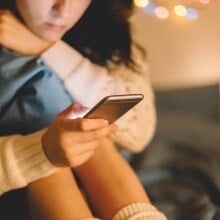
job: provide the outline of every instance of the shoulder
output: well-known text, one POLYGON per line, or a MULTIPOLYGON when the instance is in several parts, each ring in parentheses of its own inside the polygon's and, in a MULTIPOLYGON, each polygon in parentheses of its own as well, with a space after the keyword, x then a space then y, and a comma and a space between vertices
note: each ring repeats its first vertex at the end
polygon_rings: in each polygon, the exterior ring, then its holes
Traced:
POLYGON ((121 79, 124 85, 125 84, 130 86, 128 87, 137 87, 142 86, 146 87, 149 82, 150 84, 150 76, 147 58, 141 49, 140 49, 134 45, 132 45, 132 57, 135 64, 134 66, 129 67, 123 64, 117 65, 110 65, 110 67, 109 72, 116 77, 121 79))

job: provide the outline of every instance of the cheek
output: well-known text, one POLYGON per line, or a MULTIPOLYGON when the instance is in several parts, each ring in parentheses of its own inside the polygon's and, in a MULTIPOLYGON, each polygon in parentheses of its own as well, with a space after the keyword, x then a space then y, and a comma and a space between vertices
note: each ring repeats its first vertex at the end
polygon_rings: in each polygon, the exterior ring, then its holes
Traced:
MULTIPOLYGON (((16 3, 16 4, 18 11, 26 24, 29 26, 32 26, 32 24, 37 23, 39 23, 45 16, 45 9, 44 4, 43 4, 39 2, 37 4, 33 4, 33 0, 17 0, 16 3)), ((38 0, 41 1, 43 0, 38 0)))
POLYGON ((41 17, 34 14, 27 14, 23 16, 24 21, 26 25, 28 28, 29 29, 37 35, 40 33, 38 33, 40 30, 40 26, 41 28, 40 24, 41 20, 40 22, 41 17))
POLYGON ((39 35, 43 30, 44 32, 44 26, 43 24, 47 21, 46 16, 46 15, 42 13, 42 10, 41 13, 37 13, 36 11, 33 11, 33 13, 28 13, 23 16, 24 21, 28 28, 37 35, 39 35))
POLYGON ((80 8, 77 9, 79 10, 75 10, 71 13, 72 15, 70 19, 70 28, 74 26, 80 19, 86 11, 89 6, 91 1, 87 1, 90 2, 84 5, 80 8))

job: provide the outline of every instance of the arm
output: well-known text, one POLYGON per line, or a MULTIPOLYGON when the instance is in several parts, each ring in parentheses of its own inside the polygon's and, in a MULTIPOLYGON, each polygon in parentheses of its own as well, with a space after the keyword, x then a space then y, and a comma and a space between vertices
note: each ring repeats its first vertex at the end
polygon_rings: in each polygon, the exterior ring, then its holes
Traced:
POLYGON ((78 106, 73 105, 61 112, 48 129, 45 129, 29 135, 15 135, 0 137, 0 195, 10 190, 27 186, 30 183, 34 181, 50 175, 56 172, 59 169, 56 167, 76 167, 81 165, 93 155, 95 150, 99 145, 99 140, 115 132, 117 128, 115 125, 108 125, 107 121, 100 119, 77 119, 73 120, 68 117, 78 110, 78 106))
MULTIPOLYGON (((38 132, 27 136, 17 135, 6 136, 0 138, 0 195, 10 190, 23 187, 36 180, 50 175, 58 169, 51 165, 57 166, 77 166, 91 157, 95 148, 98 146, 99 135, 109 135, 114 130, 114 126, 107 126, 106 121, 104 125, 97 121, 88 123, 88 120, 74 120, 68 119, 68 111, 72 114, 77 111, 81 111, 81 108, 71 106, 67 112, 67 116, 60 114, 57 120, 50 127, 44 136, 44 140, 43 151, 41 143, 43 132, 38 132), (90 130, 94 130, 94 134, 90 132, 90 130), (97 129, 104 126, 107 128, 97 129)), ((45 93, 45 88, 54 88, 54 91, 49 90, 50 98, 52 94, 58 96, 57 92, 63 89, 57 86, 61 83, 49 77, 54 75, 47 71, 38 61, 39 60, 31 57, 23 57, 2 48, 0 51, 1 56, 0 63, 2 68, 0 72, 0 80, 1 84, 0 89, 1 110, 0 129, 1 136, 6 133, 11 134, 20 133, 23 128, 28 132, 36 125, 42 127, 46 117, 50 117, 50 114, 44 114, 45 110, 50 112, 56 108, 56 104, 50 103, 45 93), (34 80, 36 74, 39 81, 34 80), (36 87, 35 81, 40 85, 36 87), (53 109, 47 108, 48 104, 53 109), (44 103, 44 97, 46 102, 44 103)), ((56 114, 59 112, 57 108, 56 114)), ((64 99, 63 95, 60 96, 64 99)))
POLYGON ((150 141, 155 129, 155 116, 154 103, 152 91, 147 73, 146 62, 141 59, 140 57, 136 56, 137 61, 140 62, 142 75, 138 75, 131 70, 122 66, 113 72, 109 72, 104 68, 92 63, 68 45, 61 41, 52 46, 47 43, 40 40, 23 25, 17 20, 10 13, 6 12, 1 14, 2 18, 0 24, 5 31, 2 31, 5 36, 0 36, 0 44, 11 49, 23 54, 33 55, 34 54, 42 54, 42 57, 46 62, 61 78, 70 94, 84 106, 90 107, 100 100, 104 96, 113 94, 117 94, 141 92, 145 95, 144 101, 119 121, 118 122, 121 131, 116 134, 113 138, 116 143, 135 152, 142 150, 150 141), (14 34, 8 33, 9 28, 5 28, 8 24, 11 28, 11 23, 13 24, 12 30, 16 31, 14 34), (9 18, 11 22, 7 22, 6 22, 9 18), (19 33, 20 38, 16 37, 19 33), (24 49, 22 45, 25 45, 24 49), (46 50, 49 46, 50 48, 46 50))
POLYGON ((23 136, 21 135, 15 135, 0 137, 0 195, 7 191, 18 188, 25 187, 29 183, 37 179, 42 178, 48 176, 57 171, 57 170, 48 160, 45 156, 41 144, 41 139, 44 132, 43 130, 32 134, 23 136))
POLYGON ((141 151, 149 142, 153 135, 156 121, 154 105, 154 99, 147 68, 146 63, 135 50, 134 56, 141 68, 141 73, 134 73, 131 69, 121 66, 112 72, 108 72, 106 68, 96 65, 91 62, 65 43, 61 41, 55 44, 41 55, 47 64, 47 65, 51 67, 64 82, 65 86, 71 95, 84 106, 91 107, 103 97, 107 95, 130 93, 143 93, 145 97, 143 101, 118 121, 119 131, 112 137, 115 142, 121 146, 127 148, 132 151, 135 152, 141 151))

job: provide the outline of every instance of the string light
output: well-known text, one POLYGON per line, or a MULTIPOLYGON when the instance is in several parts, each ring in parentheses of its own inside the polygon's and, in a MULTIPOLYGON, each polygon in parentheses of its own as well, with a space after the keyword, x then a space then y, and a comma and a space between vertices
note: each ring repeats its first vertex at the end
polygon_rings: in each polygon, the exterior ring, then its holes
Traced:
POLYGON ((162 19, 166 19, 169 15, 169 12, 165 7, 161 6, 159 8, 158 6, 155 10, 155 13, 158 17, 162 19))
POLYGON ((199 0, 200 3, 205 4, 209 4, 210 2, 210 0, 199 0))
POLYGON ((150 14, 154 13, 157 7, 157 5, 155 3, 151 2, 149 2, 144 8, 145 11, 149 14, 150 14))
POLYGON ((188 8, 187 10, 186 17, 191 20, 196 20, 198 17, 198 13, 196 9, 192 8, 188 8))
POLYGON ((144 7, 148 5, 149 1, 147 0, 134 0, 135 5, 138 7, 144 7))
POLYGON ((166 19, 172 15, 176 16, 177 17, 184 17, 190 20, 194 20, 198 19, 199 15, 198 9, 207 5, 210 4, 211 0, 191 0, 186 1, 186 5, 182 3, 185 1, 177 1, 171 0, 173 1, 155 0, 133 0, 135 5, 138 7, 140 7, 144 8, 145 12, 150 15, 154 14, 154 15, 160 19, 166 19), (182 4, 175 4, 175 2, 181 2, 182 4))
POLYGON ((183 16, 181 17, 186 16, 187 11, 185 6, 181 5, 175 5, 174 7, 174 11, 177 16, 183 16))

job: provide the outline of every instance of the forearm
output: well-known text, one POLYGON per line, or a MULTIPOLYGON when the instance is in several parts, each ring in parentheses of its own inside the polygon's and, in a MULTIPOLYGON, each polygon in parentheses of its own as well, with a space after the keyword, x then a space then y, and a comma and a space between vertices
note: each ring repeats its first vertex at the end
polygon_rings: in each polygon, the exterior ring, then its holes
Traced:
POLYGON ((73 48, 61 41, 55 44, 48 50, 44 52, 41 56, 49 67, 54 70, 58 77, 62 79, 66 88, 71 95, 81 104, 87 107, 91 107, 95 104, 101 99, 105 96, 112 94, 119 94, 125 91, 124 90, 122 85, 123 83, 119 76, 115 75, 111 75, 105 68, 95 64, 83 56, 73 48))
POLYGON ((114 71, 110 72, 105 68, 92 63, 72 48, 63 42, 58 42, 41 56, 45 61, 57 74, 64 82, 65 87, 74 98, 84 106, 91 107, 95 104, 102 98, 105 96, 114 94, 135 93, 144 93, 145 98, 142 102, 118 121, 119 131, 112 137, 116 143, 134 152, 141 151, 150 141, 154 133, 156 121, 156 116, 154 106, 154 97, 148 74, 148 69, 145 61, 138 57, 136 58, 140 65, 140 74, 124 66, 120 66, 114 71))

